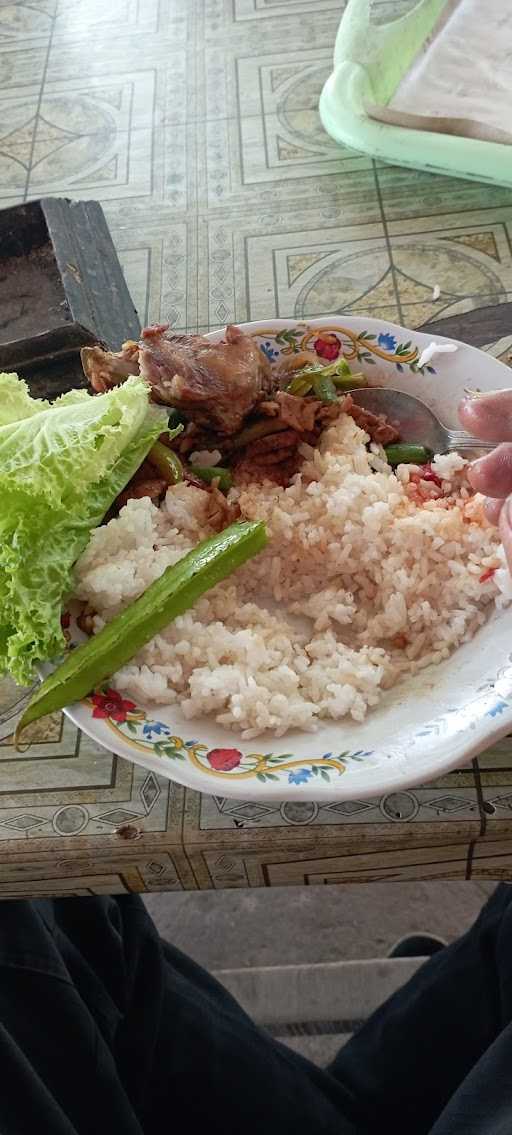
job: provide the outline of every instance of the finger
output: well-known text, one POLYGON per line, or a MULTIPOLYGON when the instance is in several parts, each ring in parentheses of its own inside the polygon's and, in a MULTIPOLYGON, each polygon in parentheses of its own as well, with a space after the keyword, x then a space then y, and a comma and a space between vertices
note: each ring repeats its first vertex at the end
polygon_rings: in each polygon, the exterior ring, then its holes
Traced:
POLYGON ((487 520, 492 524, 498 526, 501 511, 504 504, 504 499, 498 499, 488 498, 485 502, 484 509, 487 520))
POLYGON ((512 441, 512 390, 505 390, 479 397, 466 399, 459 405, 459 418, 464 428, 470 433, 484 440, 500 442, 505 441, 512 441))
POLYGON ((507 560, 509 570, 512 574, 512 499, 508 498, 502 509, 500 517, 500 533, 507 560))
POLYGON ((505 499, 512 491, 512 444, 503 444, 496 447, 492 452, 472 463, 468 470, 468 478, 473 488, 488 497, 505 499))

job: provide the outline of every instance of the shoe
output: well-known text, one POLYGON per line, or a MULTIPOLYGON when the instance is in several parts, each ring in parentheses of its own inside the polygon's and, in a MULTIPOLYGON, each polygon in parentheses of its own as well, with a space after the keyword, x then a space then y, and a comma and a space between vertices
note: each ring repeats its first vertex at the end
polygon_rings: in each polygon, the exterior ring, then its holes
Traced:
POLYGON ((388 953, 388 958, 404 958, 429 957, 438 952, 446 946, 447 942, 441 938, 433 934, 419 932, 419 933, 407 935, 398 940, 388 953))

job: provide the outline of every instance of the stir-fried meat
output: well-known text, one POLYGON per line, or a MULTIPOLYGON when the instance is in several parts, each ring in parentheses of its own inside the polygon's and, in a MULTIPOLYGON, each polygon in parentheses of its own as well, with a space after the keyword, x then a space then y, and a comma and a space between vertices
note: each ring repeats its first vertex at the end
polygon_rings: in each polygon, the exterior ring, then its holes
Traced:
POLYGON ((274 465, 261 465, 254 459, 241 460, 234 470, 234 478, 237 486, 242 487, 254 483, 260 483, 264 481, 269 481, 284 488, 290 484, 291 479, 299 470, 301 464, 296 450, 293 455, 274 465))
POLYGON ((151 498, 154 502, 158 502, 164 495, 168 487, 168 483, 163 478, 154 478, 130 483, 117 497, 116 505, 119 511, 130 499, 140 499, 147 496, 151 498))
POLYGON ((346 408, 345 404, 346 399, 340 398, 334 403, 328 403, 309 397, 301 397, 282 391, 277 393, 274 400, 262 403, 260 408, 266 417, 279 418, 287 426, 304 435, 316 433, 338 417, 346 408))
POLYGON ((115 353, 104 350, 99 345, 81 348, 81 359, 84 372, 94 390, 99 393, 103 393, 114 386, 121 384, 131 375, 139 374, 138 353, 138 344, 129 340, 123 346, 120 352, 115 353))
POLYGON ((303 440, 315 446, 323 429, 345 409, 346 399, 340 397, 336 403, 327 403, 311 398, 299 397, 280 391, 273 400, 262 403, 261 407, 266 417, 273 419, 272 432, 249 443, 235 455, 234 468, 235 479, 238 484, 267 479, 284 486, 288 485, 292 476, 299 470, 301 461, 298 447, 303 440), (283 428, 278 432, 274 432, 276 421, 283 422, 283 428))
POLYGON ((194 423, 225 435, 233 435, 239 430, 245 419, 272 387, 272 373, 269 363, 252 338, 233 325, 227 328, 225 341, 216 343, 199 336, 165 334, 167 327, 160 325, 143 330, 139 347, 139 360, 140 372, 152 388, 153 397, 158 401, 184 411, 194 423))
POLYGON ((244 459, 256 458, 260 465, 272 465, 278 463, 295 450, 301 438, 294 430, 288 429, 278 433, 274 433, 258 439, 246 446, 243 452, 244 459))
POLYGON ((161 440, 171 448, 185 461, 195 452, 216 450, 224 454, 229 452, 229 442, 226 438, 222 438, 210 431, 198 427, 190 422, 181 433, 170 441, 167 434, 166 441, 163 436, 161 440))
POLYGON ((290 427, 300 433, 305 431, 309 432, 314 430, 317 410, 320 403, 311 398, 299 397, 280 391, 276 396, 280 417, 290 427))
POLYGON ((238 455, 233 470, 236 484, 245 484, 251 481, 269 480, 285 487, 300 467, 298 447, 303 437, 295 431, 289 429, 268 435, 252 442, 238 455))
POLYGON ((400 431, 391 423, 390 423, 384 414, 375 414, 363 407, 355 405, 348 394, 344 410, 352 416, 357 425, 365 431, 370 437, 373 442, 384 446, 395 443, 400 440, 400 431))

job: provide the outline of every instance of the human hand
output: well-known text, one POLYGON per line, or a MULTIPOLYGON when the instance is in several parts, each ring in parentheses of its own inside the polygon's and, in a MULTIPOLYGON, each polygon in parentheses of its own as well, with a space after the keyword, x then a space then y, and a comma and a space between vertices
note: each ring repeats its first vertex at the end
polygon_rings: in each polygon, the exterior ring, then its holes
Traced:
POLYGON ((464 428, 474 436, 487 441, 496 441, 496 448, 488 454, 472 463, 468 471, 468 478, 473 488, 486 496, 485 512, 491 523, 498 525, 509 568, 512 574, 512 389, 464 400, 459 407, 459 417, 464 428))

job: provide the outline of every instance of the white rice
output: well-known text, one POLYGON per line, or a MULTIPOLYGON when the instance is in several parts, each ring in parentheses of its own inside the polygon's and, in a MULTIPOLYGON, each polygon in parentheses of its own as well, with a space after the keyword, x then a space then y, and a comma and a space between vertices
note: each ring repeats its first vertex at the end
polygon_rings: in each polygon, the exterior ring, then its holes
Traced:
MULTIPOLYGON (((178 703, 189 719, 211 713, 217 721, 250 739, 267 730, 281 736, 291 727, 313 730, 321 718, 339 719, 348 714, 359 722, 387 688, 403 677, 444 659, 486 620, 486 611, 500 595, 501 604, 510 598, 499 593, 494 577, 480 583, 480 577, 488 568, 501 567, 498 532, 484 520, 481 497, 471 496, 465 482, 464 460, 455 454, 435 458, 434 469, 456 501, 427 500, 422 506, 409 499, 411 467, 401 467, 394 476, 377 446, 367 451, 368 436, 344 414, 324 434, 318 449, 302 446, 303 468, 286 490, 266 482, 230 492, 245 518, 265 520, 269 536, 269 546, 254 560, 217 587, 157 636, 113 678, 113 685, 145 702, 178 703)), ((207 496, 201 489, 184 484, 170 489, 160 510, 148 498, 130 501, 115 520, 95 531, 76 568, 76 596, 95 608, 97 629, 142 592, 170 565, 210 532, 206 515, 207 496)), ((420 482, 427 493, 433 483, 420 482)))

